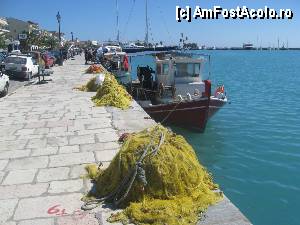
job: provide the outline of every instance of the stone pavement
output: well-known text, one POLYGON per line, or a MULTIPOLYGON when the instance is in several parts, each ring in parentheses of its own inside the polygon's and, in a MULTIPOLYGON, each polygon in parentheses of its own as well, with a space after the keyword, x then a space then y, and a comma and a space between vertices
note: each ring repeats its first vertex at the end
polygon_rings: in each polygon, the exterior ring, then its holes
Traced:
MULTIPOLYGON (((15 225, 86 224, 99 224, 94 215, 80 211, 82 193, 87 192, 91 185, 80 177, 84 172, 84 166, 89 163, 93 163, 101 161, 106 165, 111 161, 119 147, 117 141, 121 132, 139 130, 153 124, 152 120, 143 119, 145 115, 142 109, 135 102, 132 109, 124 111, 107 107, 94 107, 90 99, 94 94, 76 91, 74 87, 86 82, 92 75, 84 74, 84 70, 89 66, 83 65, 83 59, 77 56, 76 60, 67 61, 64 67, 53 67, 54 73, 50 78, 53 80, 45 84, 36 85, 34 84, 20 88, 15 93, 0 100, 0 224, 15 225)), ((100 209, 103 215, 102 224, 105 224, 105 210, 100 209)))
MULTIPOLYGON (((119 147, 117 140, 121 133, 141 130, 155 123, 148 119, 144 111, 135 103, 127 111, 109 107, 94 107, 90 99, 95 94, 72 90, 76 86, 84 83, 93 76, 84 73, 85 67, 82 57, 77 56, 75 60, 67 61, 64 67, 54 67, 54 73, 48 83, 38 85, 34 84, 20 88, 15 93, 0 100, 0 224, 11 225, 99 225, 109 224, 106 221, 112 210, 105 208, 99 208, 91 212, 84 212, 80 210, 82 193, 86 193, 91 187, 90 182, 79 177, 84 173, 84 166, 89 163, 103 162, 106 167, 116 153, 119 147)), ((227 200, 211 208, 202 224, 248 224, 246 218, 227 200)))

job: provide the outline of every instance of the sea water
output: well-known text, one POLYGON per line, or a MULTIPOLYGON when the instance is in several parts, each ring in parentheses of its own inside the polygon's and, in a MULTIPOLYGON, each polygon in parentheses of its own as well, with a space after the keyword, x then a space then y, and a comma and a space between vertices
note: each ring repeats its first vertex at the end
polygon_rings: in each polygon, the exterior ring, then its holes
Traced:
MULTIPOLYGON (((173 127, 176 132, 182 134, 195 149, 200 161, 210 171, 222 190, 230 199, 249 219, 253 224, 266 225, 293 225, 300 224, 300 51, 198 51, 211 55, 211 74, 210 78, 214 84, 223 83, 231 103, 222 108, 208 123, 204 133, 195 133, 184 129, 173 127)), ((147 65, 155 62, 150 57, 144 56, 132 59, 133 73, 137 65, 147 65)))

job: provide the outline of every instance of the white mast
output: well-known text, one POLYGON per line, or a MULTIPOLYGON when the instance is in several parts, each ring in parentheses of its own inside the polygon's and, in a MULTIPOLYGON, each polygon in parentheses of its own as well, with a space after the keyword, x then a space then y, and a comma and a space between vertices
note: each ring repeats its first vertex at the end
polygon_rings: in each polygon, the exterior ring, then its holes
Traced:
POLYGON ((120 42, 120 38, 119 27, 119 13, 118 0, 116 0, 116 6, 117 20, 117 38, 118 44, 120 42))
POLYGON ((149 37, 148 28, 149 30, 148 21, 148 1, 146 0, 146 33, 145 40, 145 44, 148 45, 149 41, 149 37))

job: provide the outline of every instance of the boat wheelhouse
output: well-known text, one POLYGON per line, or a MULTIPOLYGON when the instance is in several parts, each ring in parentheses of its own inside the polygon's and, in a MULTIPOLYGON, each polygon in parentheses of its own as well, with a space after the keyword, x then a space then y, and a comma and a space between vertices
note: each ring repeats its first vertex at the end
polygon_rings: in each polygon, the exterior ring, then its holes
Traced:
POLYGON ((101 64, 109 71, 113 73, 117 78, 120 78, 129 76, 128 72, 129 70, 129 66, 128 57, 127 53, 122 51, 122 47, 119 44, 115 43, 109 43, 107 44, 103 44, 103 46, 98 49, 98 53, 100 60, 101 64))
POLYGON ((189 54, 175 53, 166 54, 166 53, 155 55, 155 61, 156 67, 155 71, 149 67, 137 67, 137 74, 138 80, 132 82, 131 87, 132 94, 137 101, 151 117, 158 122, 180 126, 202 131, 204 130, 208 119, 225 104, 227 100, 223 85, 218 87, 212 96, 211 89, 211 80, 203 80, 202 76, 204 64, 207 60, 203 57, 193 57, 189 54))

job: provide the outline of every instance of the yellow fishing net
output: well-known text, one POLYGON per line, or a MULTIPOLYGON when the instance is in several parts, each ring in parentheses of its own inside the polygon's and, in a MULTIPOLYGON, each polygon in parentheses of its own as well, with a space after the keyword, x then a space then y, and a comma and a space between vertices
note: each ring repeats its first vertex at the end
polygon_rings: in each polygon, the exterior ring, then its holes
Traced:
POLYGON ((132 98, 125 89, 124 87, 119 84, 113 75, 107 72, 105 74, 105 78, 103 84, 97 89, 97 93, 96 94, 92 99, 96 106, 112 106, 123 109, 128 109, 131 104, 132 98))
POLYGON ((107 72, 105 72, 105 78, 102 84, 103 85, 97 85, 96 82, 96 77, 92 78, 84 85, 77 87, 73 88, 81 91, 92 92, 97 92, 95 96, 92 99, 96 106, 112 106, 123 109, 128 109, 131 104, 132 98, 128 93, 124 87, 120 85, 113 75, 107 72))
MULTIPOLYGON (((120 150, 106 170, 99 170, 96 174, 97 166, 88 166, 87 170, 96 182, 97 197, 108 196, 121 186, 124 190, 120 192, 124 197, 127 188, 122 186, 125 177, 132 173, 133 168, 135 168, 143 153, 148 152, 142 162, 141 167, 143 167, 146 184, 137 175, 125 198, 118 206, 124 209, 121 213, 114 214, 109 219, 110 223, 118 221, 124 224, 131 223, 142 225, 150 224, 161 225, 187 225, 196 224, 199 219, 201 213, 210 205, 214 204, 222 198, 221 194, 214 192, 218 187, 212 180, 211 176, 199 162, 192 147, 186 141, 182 136, 173 133, 162 126, 158 125, 138 133, 133 133, 126 138, 120 150), (164 140, 159 149, 155 153, 151 153, 152 150, 145 151, 151 139, 155 147, 160 144, 161 138, 160 133, 164 135, 164 140)), ((114 202, 111 197, 107 201, 114 202)))
POLYGON ((91 78, 85 85, 84 85, 77 87, 74 88, 81 91, 90 92, 96 92, 98 87, 98 85, 96 83, 96 77, 91 78))

